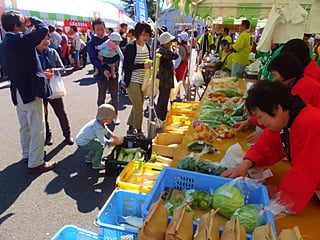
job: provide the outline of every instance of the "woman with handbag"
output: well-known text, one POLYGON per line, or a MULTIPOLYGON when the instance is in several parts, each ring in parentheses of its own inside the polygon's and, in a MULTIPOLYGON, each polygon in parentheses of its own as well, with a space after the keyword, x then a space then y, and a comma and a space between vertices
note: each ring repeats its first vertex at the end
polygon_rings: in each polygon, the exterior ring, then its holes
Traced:
POLYGON ((49 48, 50 40, 50 35, 48 34, 41 42, 36 48, 41 65, 42 68, 48 80, 50 85, 54 84, 57 88, 51 87, 53 92, 47 101, 44 101, 44 110, 45 116, 46 134, 45 145, 53 145, 52 134, 49 126, 48 119, 48 109, 47 107, 49 102, 53 109, 58 119, 65 138, 65 143, 69 145, 73 145, 74 141, 71 135, 69 121, 66 114, 62 97, 65 95, 65 91, 62 79, 61 78, 60 71, 64 69, 62 62, 57 52, 53 49, 49 48), (52 82, 56 80, 58 82, 52 82))

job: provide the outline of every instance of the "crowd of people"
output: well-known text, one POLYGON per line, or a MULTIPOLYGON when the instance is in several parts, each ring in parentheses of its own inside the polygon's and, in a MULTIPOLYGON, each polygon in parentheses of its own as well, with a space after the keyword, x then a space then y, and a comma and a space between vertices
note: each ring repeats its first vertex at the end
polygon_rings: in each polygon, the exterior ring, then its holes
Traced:
MULTIPOLYGON (((319 56, 319 40, 317 34, 313 45, 308 44, 310 39, 289 39, 286 43, 280 44, 270 51, 265 62, 261 61, 261 80, 247 93, 246 108, 252 116, 248 120, 237 123, 233 126, 236 130, 241 131, 254 124, 258 126, 258 130, 248 136, 247 141, 255 145, 246 154, 242 163, 235 168, 226 171, 221 176, 230 177, 244 176, 250 167, 272 165, 286 156, 292 167, 284 177, 278 189, 278 193, 288 209, 293 212, 302 212, 315 191, 320 189, 319 162, 316 158, 320 153, 316 146, 319 129, 314 123, 320 116, 320 69, 316 61, 319 56)), ((107 146, 122 144, 123 140, 112 133, 112 125, 118 125, 119 86, 126 91, 132 105, 127 121, 128 128, 127 135, 142 139, 146 138, 142 128, 144 102, 146 98, 144 86, 152 66, 152 61, 159 57, 159 68, 156 75, 159 80, 159 92, 155 109, 158 119, 165 121, 170 97, 170 93, 176 81, 181 81, 187 89, 186 79, 189 59, 192 43, 188 32, 182 30, 177 39, 163 26, 156 31, 148 23, 138 22, 133 29, 128 30, 127 24, 121 24, 118 32, 106 28, 105 22, 98 17, 92 23, 93 33, 86 45, 90 61, 94 68, 93 78, 96 80, 98 89, 96 118, 88 122, 77 135, 75 141, 78 146, 89 151, 85 161, 95 169, 105 169, 105 164, 102 160, 103 149, 107 146), (111 96, 111 104, 105 104, 107 91, 111 96), (155 43, 155 31, 159 34, 155 43)), ((67 61, 64 54, 67 50, 67 38, 62 31, 46 24, 34 17, 27 17, 16 11, 9 11, 2 14, 1 21, 6 34, 0 46, 0 64, 11 82, 11 97, 16 109, 20 127, 20 137, 23 161, 27 162, 29 172, 43 172, 53 169, 57 163, 44 161, 44 146, 53 144, 48 119, 47 105, 51 105, 59 121, 66 144, 70 145, 74 144, 67 115, 62 98, 51 99, 49 84, 53 76, 59 75, 67 61), (31 27, 32 31, 26 32, 31 27)), ((221 69, 236 77, 242 77, 253 45, 253 38, 250 32, 250 22, 244 19, 239 28, 240 34, 234 42, 230 36, 228 27, 221 29, 219 36, 215 37, 210 33, 210 28, 206 28, 198 40, 196 47, 202 57, 213 51, 221 58, 221 69)), ((75 70, 80 67, 79 59, 81 48, 81 39, 76 27, 72 25, 74 46, 75 70)))

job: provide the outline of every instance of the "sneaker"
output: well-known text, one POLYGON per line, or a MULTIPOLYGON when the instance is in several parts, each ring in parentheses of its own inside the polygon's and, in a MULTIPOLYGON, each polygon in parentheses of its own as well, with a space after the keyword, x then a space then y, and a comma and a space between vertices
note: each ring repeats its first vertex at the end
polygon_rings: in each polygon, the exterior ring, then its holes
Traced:
POLYGON ((105 169, 105 162, 100 162, 98 163, 93 163, 92 168, 93 169, 98 170, 105 169))
POLYGON ((89 164, 93 164, 92 163, 93 160, 90 158, 85 158, 85 163, 89 164))
POLYGON ((146 138, 143 132, 139 132, 136 134, 136 138, 139 139, 146 139, 146 138))
POLYGON ((137 134, 135 129, 128 129, 127 132, 127 136, 135 136, 137 134))

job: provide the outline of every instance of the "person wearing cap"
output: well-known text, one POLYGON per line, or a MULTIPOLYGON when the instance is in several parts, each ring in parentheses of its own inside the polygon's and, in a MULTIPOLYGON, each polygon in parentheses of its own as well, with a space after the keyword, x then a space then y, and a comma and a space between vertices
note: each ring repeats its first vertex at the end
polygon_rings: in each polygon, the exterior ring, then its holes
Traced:
POLYGON ((115 109, 112 105, 108 104, 103 104, 98 107, 96 118, 88 122, 80 131, 76 137, 76 144, 82 149, 88 150, 89 152, 85 160, 86 163, 91 164, 93 169, 105 169, 105 163, 101 161, 103 153, 104 147, 112 145, 122 145, 123 139, 113 135, 113 132, 107 126, 112 123, 117 117, 115 109))
POLYGON ((156 52, 161 54, 160 62, 159 66, 159 70, 156 77, 160 80, 159 85, 159 92, 158 101, 156 107, 156 112, 159 119, 163 121, 166 119, 168 102, 169 100, 171 89, 174 88, 174 69, 173 60, 176 60, 178 58, 178 54, 171 51, 172 47, 172 41, 176 38, 168 32, 164 32, 159 36, 160 46, 156 52))
POLYGON ((115 63, 117 62, 110 62, 113 57, 118 54, 120 58, 121 61, 123 61, 124 57, 122 52, 120 48, 120 44, 122 40, 122 38, 120 34, 116 32, 112 32, 109 39, 101 44, 97 46, 95 46, 96 50, 99 50, 99 56, 100 54, 103 58, 103 62, 107 64, 110 68, 111 70, 111 74, 112 78, 116 78, 115 67, 115 63))
POLYGON ((188 62, 190 54, 190 50, 188 46, 189 37, 187 32, 181 32, 178 36, 179 47, 178 52, 179 52, 179 56, 176 60, 174 65, 175 71, 176 80, 179 82, 182 81, 184 87, 186 93, 187 91, 187 87, 185 82, 188 69, 188 62))

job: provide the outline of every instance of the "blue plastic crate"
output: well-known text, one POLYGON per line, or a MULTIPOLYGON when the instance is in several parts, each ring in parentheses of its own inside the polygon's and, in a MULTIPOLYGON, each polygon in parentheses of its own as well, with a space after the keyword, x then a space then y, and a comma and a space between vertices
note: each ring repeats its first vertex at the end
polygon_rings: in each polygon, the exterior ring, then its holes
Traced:
MULTIPOLYGON (((161 172, 157 179, 155 184, 152 190, 148 195, 142 207, 142 213, 143 219, 145 219, 152 204, 157 201, 161 194, 165 189, 170 188, 179 190, 190 189, 201 190, 205 191, 210 192, 210 190, 214 190, 228 182, 232 179, 222 177, 209 175, 195 172, 189 171, 173 168, 164 168, 161 172)), ((260 204, 263 206, 269 205, 269 199, 266 187, 264 185, 260 185, 256 190, 252 191, 246 196, 249 204, 260 204)), ((271 223, 276 235, 276 231, 273 216, 269 213, 266 212, 264 215, 264 223, 271 223)), ((247 239, 251 239, 251 234, 247 234, 247 239)), ((199 222, 194 221, 195 229, 199 222)), ((171 220, 171 216, 169 216, 169 220, 171 220)))
POLYGON ((103 239, 102 235, 79 228, 73 225, 66 225, 57 232, 51 239, 52 240, 103 240, 103 239))
POLYGON ((104 240, 120 240, 121 237, 126 239, 135 240, 138 232, 136 228, 126 225, 124 226, 119 224, 118 219, 119 216, 134 216, 142 218, 142 211, 141 209, 147 195, 123 190, 117 188, 113 192, 104 205, 97 217, 96 224, 101 227, 101 232, 104 240))

